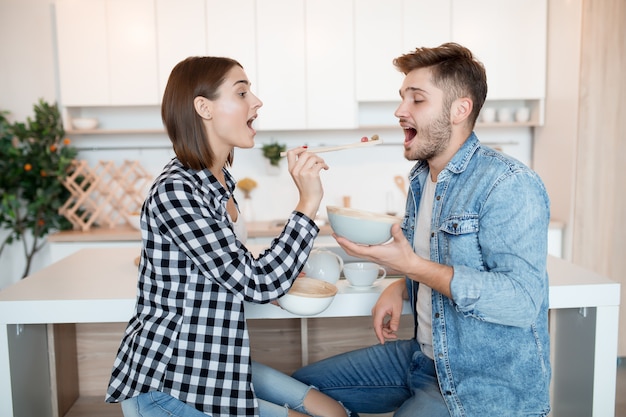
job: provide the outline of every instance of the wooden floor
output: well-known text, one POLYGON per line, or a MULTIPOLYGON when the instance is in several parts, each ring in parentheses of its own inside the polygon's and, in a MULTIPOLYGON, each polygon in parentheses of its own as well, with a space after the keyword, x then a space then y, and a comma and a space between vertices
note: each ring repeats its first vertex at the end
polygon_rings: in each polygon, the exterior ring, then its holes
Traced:
POLYGON ((80 397, 65 416, 66 417, 123 417, 120 404, 114 404, 104 403, 104 396, 94 396, 92 397, 80 397))

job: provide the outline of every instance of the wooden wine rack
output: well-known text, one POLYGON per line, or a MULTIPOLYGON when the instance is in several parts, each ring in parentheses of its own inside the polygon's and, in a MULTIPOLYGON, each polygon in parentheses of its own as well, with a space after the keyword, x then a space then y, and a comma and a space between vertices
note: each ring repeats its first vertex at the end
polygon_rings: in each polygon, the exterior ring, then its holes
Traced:
POLYGON ((139 211, 145 197, 143 193, 147 184, 152 180, 152 176, 136 161, 125 161, 117 167, 113 161, 99 161, 94 168, 90 167, 86 161, 80 160, 73 163, 70 174, 64 179, 63 184, 70 191, 71 196, 59 210, 60 214, 66 217, 72 224, 75 230, 87 231, 93 226, 113 228, 121 223, 130 223, 129 214, 139 211))

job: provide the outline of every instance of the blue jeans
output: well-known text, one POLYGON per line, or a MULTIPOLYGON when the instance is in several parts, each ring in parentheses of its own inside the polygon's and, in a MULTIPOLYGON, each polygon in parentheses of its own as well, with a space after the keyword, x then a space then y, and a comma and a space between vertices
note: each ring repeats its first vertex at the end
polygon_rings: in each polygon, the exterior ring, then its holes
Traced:
POLYGON ((322 392, 339 401, 353 413, 386 413, 395 411, 395 417, 423 416, 428 417, 449 417, 450 415, 440 392, 433 361, 422 353, 417 342, 412 340, 391 341, 335 356, 304 367, 294 373, 293 377, 309 385, 317 387, 322 392))
MULTIPOLYGON (((304 399, 309 391, 310 387, 272 368, 253 361, 252 366, 252 379, 259 406, 260 417, 287 417, 289 408, 307 414, 303 404, 304 399)), ((204 413, 185 403, 163 392, 153 391, 122 401, 121 406, 125 417, 207 417, 204 413)))

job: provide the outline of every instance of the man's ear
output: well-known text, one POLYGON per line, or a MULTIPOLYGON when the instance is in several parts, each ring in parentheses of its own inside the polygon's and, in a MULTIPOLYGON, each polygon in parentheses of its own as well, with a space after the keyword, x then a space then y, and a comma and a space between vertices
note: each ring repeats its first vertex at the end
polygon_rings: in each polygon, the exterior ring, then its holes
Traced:
POLYGON ((460 124, 465 122, 469 117, 472 111, 473 107, 473 103, 471 99, 466 97, 462 97, 455 100, 452 105, 451 114, 452 124, 460 124))
POLYGON ((197 114, 202 118, 208 120, 212 119, 211 113, 212 105, 211 101, 206 98, 201 96, 195 97, 193 102, 194 104, 194 108, 197 114))

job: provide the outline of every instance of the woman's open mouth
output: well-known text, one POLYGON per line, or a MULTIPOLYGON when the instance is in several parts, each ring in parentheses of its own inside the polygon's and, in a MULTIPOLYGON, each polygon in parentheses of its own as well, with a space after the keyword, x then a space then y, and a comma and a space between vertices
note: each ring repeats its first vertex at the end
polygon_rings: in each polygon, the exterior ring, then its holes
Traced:
POLYGON ((254 128, 252 126, 253 123, 257 117, 257 115, 255 115, 249 119, 248 120, 247 122, 248 128, 252 130, 253 134, 256 134, 256 132, 254 128))

